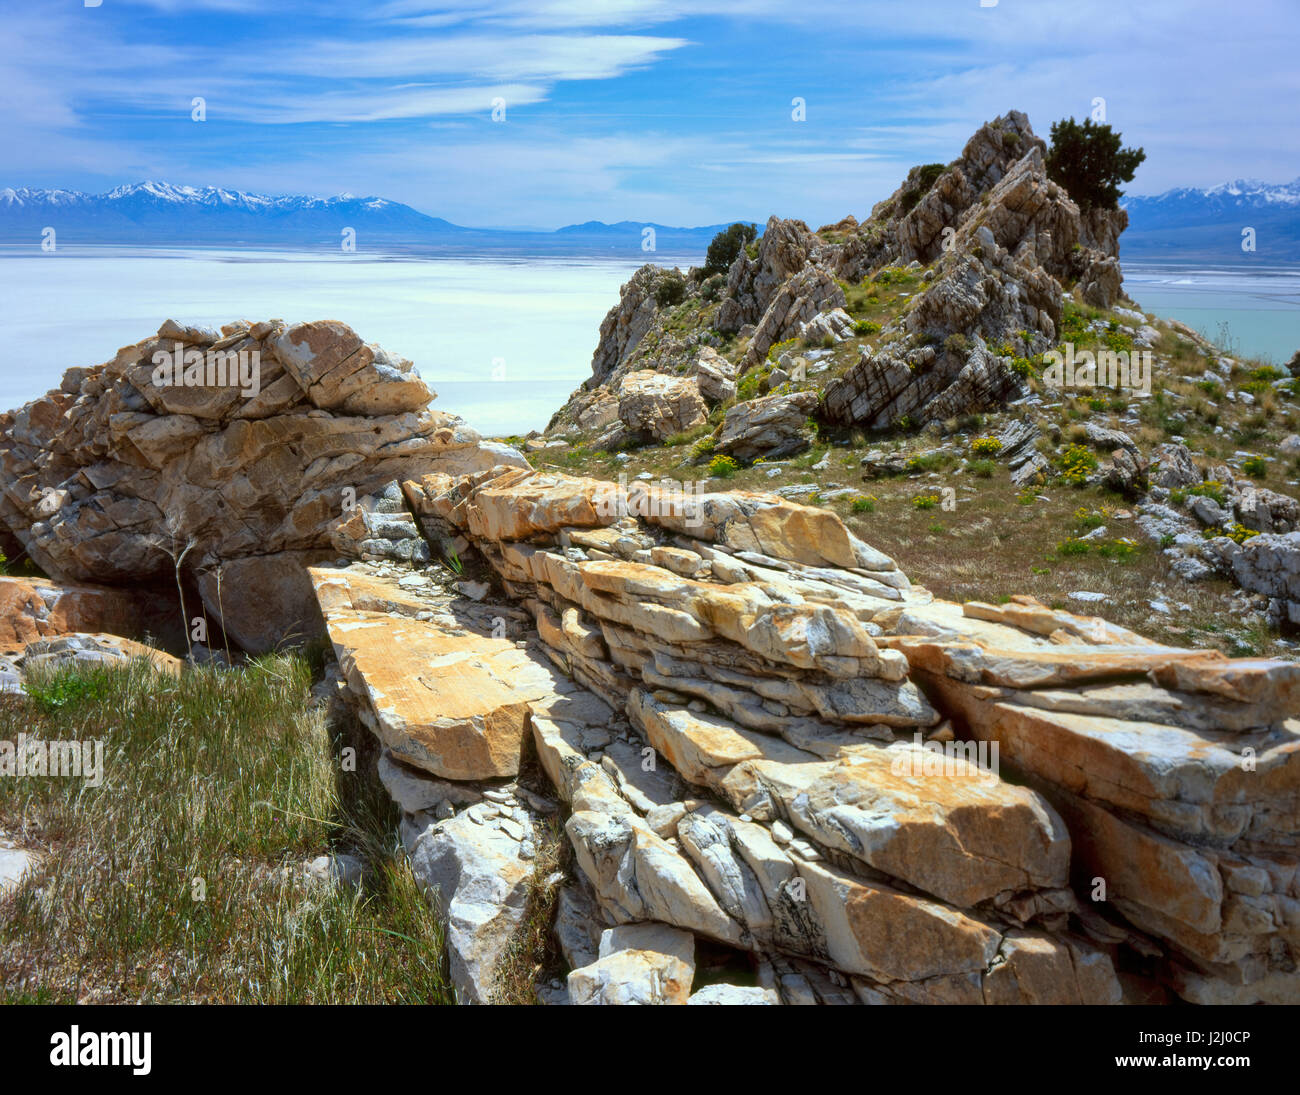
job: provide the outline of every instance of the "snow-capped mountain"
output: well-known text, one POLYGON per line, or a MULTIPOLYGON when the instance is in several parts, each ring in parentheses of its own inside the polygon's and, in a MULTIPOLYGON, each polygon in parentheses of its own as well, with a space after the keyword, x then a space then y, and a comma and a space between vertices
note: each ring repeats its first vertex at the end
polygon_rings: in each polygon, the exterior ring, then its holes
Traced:
POLYGON ((1125 197, 1120 204, 1129 212, 1130 224, 1122 239, 1122 256, 1129 258, 1180 257, 1275 261, 1300 261, 1300 178, 1288 183, 1274 184, 1242 179, 1207 188, 1175 188, 1158 195, 1125 197), (1242 229, 1254 228, 1255 251, 1242 252, 1242 229))
POLYGON ((280 195, 272 196, 214 187, 177 186, 164 182, 149 181, 123 186, 98 195, 59 189, 0 189, 0 241, 17 242, 37 238, 46 226, 54 227, 60 239, 69 242, 164 244, 249 243, 337 244, 344 227, 375 237, 421 240, 451 236, 466 231, 447 221, 423 214, 408 206, 377 197, 280 195))
POLYGON ((210 186, 192 187, 148 180, 95 195, 70 190, 17 188, 0 189, 0 243, 38 246, 45 227, 54 227, 60 245, 104 244, 192 246, 215 245, 252 247, 273 246, 339 248, 344 228, 354 229, 358 250, 377 245, 392 249, 450 248, 517 252, 640 253, 646 227, 655 228, 656 249, 674 254, 699 255, 723 225, 683 228, 629 221, 610 225, 595 221, 547 232, 466 228, 381 197, 280 195, 272 196, 210 186))

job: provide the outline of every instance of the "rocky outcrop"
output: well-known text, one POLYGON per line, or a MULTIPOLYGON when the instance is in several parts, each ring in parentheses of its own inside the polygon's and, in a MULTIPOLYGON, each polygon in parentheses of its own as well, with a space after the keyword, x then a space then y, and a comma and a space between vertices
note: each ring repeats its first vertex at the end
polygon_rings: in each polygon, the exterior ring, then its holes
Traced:
POLYGON ((876 429, 907 423, 918 425, 1003 405, 1023 394, 1023 361, 1058 344, 1063 302, 1073 292, 1094 308, 1111 308, 1123 295, 1118 240, 1128 221, 1124 210, 1082 209, 1046 172, 1046 147, 1022 112, 1012 111, 980 127, 953 162, 915 167, 897 190, 860 223, 851 217, 813 233, 803 221, 770 218, 757 244, 737 255, 720 290, 706 289, 696 270, 683 283, 691 310, 656 303, 655 288, 677 273, 644 266, 624 289, 621 301, 606 317, 589 382, 551 422, 552 432, 593 429, 594 387, 615 391, 629 370, 655 369, 671 377, 689 367, 717 335, 739 337, 730 355, 740 374, 763 367, 773 346, 793 339, 828 347, 856 334, 844 287, 905 273, 920 283, 855 367, 826 386, 825 416, 831 423, 876 429))
MULTIPOLYGON (((1283 664, 1240 662, 1152 644, 1114 626, 1021 600, 1002 607, 938 603, 825 511, 758 494, 690 495, 542 472, 502 470, 467 476, 428 475, 403 487, 426 533, 463 535, 494 570, 509 603, 419 599, 356 569, 314 571, 352 699, 407 770, 399 791, 421 840, 450 847, 472 802, 516 769, 499 758, 534 750, 554 791, 565 802, 579 885, 560 905, 571 1001, 681 1001, 688 997, 691 935, 751 955, 777 998, 883 1002, 1117 1002, 1121 993, 1111 964, 1125 947, 1157 959, 1165 981, 1190 998, 1289 999, 1291 877, 1281 867, 1295 796, 1300 727, 1288 721, 1300 682, 1283 664), (1208 879, 1206 863, 1219 873, 1257 865, 1269 879, 1269 926, 1241 927, 1239 901, 1219 894, 1219 925, 1179 906, 1177 868, 1208 879), (466 690, 489 701, 457 719, 399 718, 464 679, 466 661, 495 680, 466 690), (368 614, 383 603, 413 660, 399 668, 360 656, 368 614), (1230 816, 1233 746, 1252 742, 1264 772, 1246 812, 1230 816), (429 648, 412 645, 406 621, 424 615, 429 648), (990 744, 1031 786, 1005 782, 990 744), (505 725, 496 750, 479 748, 482 728, 505 725), (455 768, 444 763, 454 741, 470 742, 455 768), (1093 877, 1108 879, 1109 901, 1093 901, 1093 877), (1217 948, 1191 945, 1206 930, 1220 932, 1217 948), (648 937, 616 943, 625 924, 648 937), (499 657, 516 658, 506 673, 492 670, 499 657)), ((493 916, 462 914, 461 954, 492 954, 500 928, 493 916)))
POLYGON ((831 381, 825 388, 820 409, 822 416, 831 423, 879 429, 910 421, 946 418, 975 409, 986 408, 1005 402, 1023 390, 1020 379, 1011 369, 1008 362, 979 344, 962 359, 950 351, 939 356, 931 346, 911 351, 903 359, 889 352, 865 353, 844 375, 831 381))
POLYGON ((257 651, 295 637, 310 615, 306 584, 294 562, 334 549, 335 527, 351 515, 358 499, 381 493, 388 483, 438 468, 462 473, 497 464, 525 463, 512 449, 486 443, 455 417, 426 409, 431 394, 409 363, 363 341, 343 323, 325 321, 287 326, 279 321, 230 324, 219 333, 167 321, 156 335, 121 350, 105 365, 69 370, 60 389, 0 418, 0 521, 42 570, 61 581, 132 584, 173 577, 173 570, 204 577, 199 588, 214 632, 222 627, 257 651), (238 586, 217 574, 227 566, 239 572, 238 586))
POLYGON ((818 405, 817 394, 812 392, 794 392, 753 399, 736 405, 726 412, 715 442, 714 451, 732 455, 741 461, 752 461, 760 456, 774 458, 791 455, 808 447, 812 433, 808 426, 809 417, 818 405))
MULTIPOLYGON (((818 267, 810 267, 796 274, 778 288, 759 318, 741 362, 741 372, 755 367, 765 360, 769 349, 776 343, 795 336, 805 337, 808 331, 824 314, 843 309, 846 302, 843 290, 832 275, 818 267)), ((824 318, 823 323, 828 325, 834 321, 824 318)))
POLYGON ((1162 647, 1115 627, 1048 609, 1026 597, 1005 605, 935 605, 901 608, 882 644, 905 653, 916 678, 978 741, 997 742, 1009 768, 1045 795, 1070 827, 1076 887, 1096 914, 1119 916, 1163 947, 1163 976, 1176 992, 1195 1002, 1293 1002, 1300 997, 1293 956, 1300 941, 1296 874, 1296 822, 1300 801, 1300 666, 1278 662, 1226 659, 1217 654, 1162 647))
POLYGON ((1263 534, 1249 539, 1227 552, 1235 579, 1242 588, 1269 597, 1274 604, 1273 616, 1300 626, 1300 530, 1283 534, 1263 534))

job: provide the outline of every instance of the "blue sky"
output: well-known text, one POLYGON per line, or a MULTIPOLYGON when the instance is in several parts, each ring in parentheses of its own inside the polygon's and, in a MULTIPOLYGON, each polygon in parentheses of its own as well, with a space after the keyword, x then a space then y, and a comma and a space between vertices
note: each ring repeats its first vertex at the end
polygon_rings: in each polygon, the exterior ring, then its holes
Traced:
POLYGON ((818 224, 868 212, 915 162, 950 161, 979 123, 1012 108, 1024 110, 1042 136, 1056 118, 1089 114, 1095 97, 1105 98, 1107 120, 1149 155, 1130 189, 1135 194, 1251 176, 1277 182, 1300 176, 1300 7, 1295 0, 1002 0, 985 9, 978 0, 450 0, 103 0, 93 8, 82 0, 0 1, 0 136, 7 164, 0 185, 56 186, 95 191, 147 178, 275 193, 379 194, 462 224, 552 227, 590 219, 702 224, 781 213, 818 224), (190 120, 193 97, 206 99, 207 121, 190 120), (505 99, 505 122, 492 122, 492 99, 505 99), (806 121, 791 119, 794 98, 806 100, 806 121))

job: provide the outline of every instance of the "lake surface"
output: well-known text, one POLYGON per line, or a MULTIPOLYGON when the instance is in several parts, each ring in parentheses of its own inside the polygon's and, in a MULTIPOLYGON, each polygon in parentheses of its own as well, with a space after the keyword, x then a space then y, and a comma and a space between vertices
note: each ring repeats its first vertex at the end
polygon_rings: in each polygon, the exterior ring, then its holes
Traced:
MULTIPOLYGON (((118 347, 142 340, 168 318, 217 326, 235 319, 342 319, 366 339, 412 360, 438 395, 435 406, 458 414, 487 436, 540 430, 573 390, 587 378, 603 315, 617 302, 619 288, 643 260, 687 266, 701 256, 634 255, 623 258, 424 257, 265 251, 62 248, 51 254, 0 248, 0 408, 14 408, 56 386, 67 367, 93 365, 111 359, 118 347)), ((1132 264, 1125 267, 1125 290, 1146 310, 1181 320, 1215 339, 1225 332, 1235 352, 1283 363, 1300 347, 1300 269, 1280 268, 1248 271, 1132 264)))
POLYGON ((588 375, 601 320, 618 299, 619 288, 646 257, 664 263, 676 261, 661 255, 608 259, 423 258, 286 252, 133 250, 61 247, 56 253, 0 254, 0 409, 14 408, 58 385, 67 367, 94 365, 112 358, 118 348, 146 338, 167 318, 216 326, 238 319, 282 318, 290 322, 331 318, 348 323, 364 339, 411 359, 438 397, 433 406, 458 414, 486 436, 539 430, 588 375))
POLYGON ((1124 291, 1141 305, 1143 310, 1181 321, 1238 355, 1265 359, 1282 366, 1300 349, 1300 270, 1293 266, 1260 267, 1247 270, 1209 267, 1179 267, 1137 263, 1124 265, 1124 291))

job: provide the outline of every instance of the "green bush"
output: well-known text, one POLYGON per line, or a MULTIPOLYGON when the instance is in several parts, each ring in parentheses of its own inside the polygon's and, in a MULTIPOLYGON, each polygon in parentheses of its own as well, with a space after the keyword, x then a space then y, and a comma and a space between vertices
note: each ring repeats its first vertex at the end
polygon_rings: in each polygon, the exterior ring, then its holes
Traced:
POLYGON ((964 356, 970 352, 970 341, 965 335, 959 332, 955 332, 944 339, 943 345, 945 350, 957 356, 964 356))
POLYGON ((1249 476, 1254 479, 1264 479, 1267 475, 1267 463, 1261 456, 1251 456, 1243 462, 1243 471, 1249 476))
POLYGON ((1119 562, 1127 562, 1131 560, 1138 554, 1139 548, 1136 541, 1126 538, 1121 538, 1104 542, 1098 546, 1097 551, 1103 557, 1119 562))
POLYGON ((996 468, 996 464, 993 460, 985 459, 978 459, 970 462, 968 466, 972 474, 978 478, 991 478, 996 468))
POLYGON ((740 469, 739 463, 730 456, 720 454, 714 456, 708 464, 708 469, 711 476, 722 479, 732 478, 740 469))
POLYGON ((769 348, 767 355, 767 359, 774 363, 778 361, 781 355, 790 350, 798 348, 801 344, 801 340, 797 336, 783 341, 772 344, 769 348))
POLYGON ((978 457, 995 457, 1001 452, 1002 446, 1000 439, 993 437, 983 437, 975 439, 972 443, 971 448, 972 454, 978 457))
POLYGON ((770 369, 754 370, 741 377, 737 383, 737 401, 743 402, 755 398, 759 393, 759 387, 762 380, 770 373, 770 369))
POLYGON ((1226 497, 1222 483, 1216 480, 1207 480, 1202 483, 1188 489, 1187 494, 1195 496, 1201 496, 1210 498, 1222 507, 1226 505, 1226 497))
POLYGON ((1049 178, 1063 186, 1073 200, 1085 211, 1093 208, 1116 209, 1121 193, 1118 183, 1131 181, 1138 167, 1146 158, 1143 149, 1125 149, 1121 147, 1121 135, 1106 124, 1098 124, 1086 117, 1081 125, 1072 118, 1053 123, 1046 165, 1049 178))
POLYGON ((1058 459, 1062 476, 1069 485, 1082 487, 1086 482, 1090 472, 1094 471, 1098 465, 1097 457, 1088 447, 1077 444, 1070 444, 1058 459))
POLYGON ((876 334, 880 332, 882 328, 880 323, 868 320, 859 320, 854 323, 853 329, 855 334, 859 336, 867 336, 876 334))
POLYGON ((674 306, 681 303, 685 299, 686 291, 686 281, 683 275, 675 270, 665 271, 656 283, 654 293, 656 302, 661 308, 674 306))
POLYGON ((866 496, 857 496, 852 499, 850 506, 853 513, 870 513, 875 511, 878 500, 873 496, 868 495, 866 496))
POLYGON ((708 246, 703 272, 706 276, 724 273, 730 268, 742 250, 755 241, 757 234, 756 225, 736 222, 715 236, 708 246))

